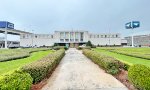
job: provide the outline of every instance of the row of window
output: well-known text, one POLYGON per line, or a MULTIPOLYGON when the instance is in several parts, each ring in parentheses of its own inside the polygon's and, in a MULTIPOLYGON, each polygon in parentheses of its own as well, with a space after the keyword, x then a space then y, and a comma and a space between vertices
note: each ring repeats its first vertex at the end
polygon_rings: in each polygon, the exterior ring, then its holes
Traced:
POLYGON ((23 35, 22 38, 34 38, 32 37, 37 38, 53 38, 53 35, 23 35))
POLYGON ((117 35, 90 35, 90 38, 116 38, 120 37, 116 34, 117 35))
MULTIPOLYGON (((69 41, 69 39, 64 39, 60 39, 60 42, 73 42, 76 41, 74 42, 79 42, 79 39, 70 39, 71 40, 69 41)), ((80 39, 80 42, 84 41, 82 40, 84 39, 80 39)))

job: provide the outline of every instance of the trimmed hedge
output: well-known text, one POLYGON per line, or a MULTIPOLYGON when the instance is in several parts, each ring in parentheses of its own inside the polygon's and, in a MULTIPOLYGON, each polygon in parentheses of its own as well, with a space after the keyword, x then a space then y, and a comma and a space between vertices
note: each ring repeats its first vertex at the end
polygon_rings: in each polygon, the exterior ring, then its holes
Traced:
POLYGON ((23 66, 21 69, 21 70, 30 74, 33 79, 33 83, 37 83, 41 81, 43 79, 51 72, 52 72, 52 71, 58 64, 65 54, 65 50, 63 49, 59 50, 58 50, 55 52, 42 59, 27 65, 23 66))
POLYGON ((24 72, 18 71, 14 71, 13 73, 5 75, 0 77, 0 90, 30 90, 30 88, 32 84, 32 76, 31 78, 30 74, 24 72))
POLYGON ((108 73, 113 74, 113 75, 118 73, 119 71, 119 67, 121 66, 119 61, 111 57, 106 56, 95 51, 85 49, 84 51, 83 49, 83 54, 92 60, 92 61, 100 66, 105 69, 108 73))
POLYGON ((136 64, 138 65, 134 65, 130 67, 128 71, 128 75, 129 81, 133 83, 135 87, 136 87, 141 90, 150 90, 150 67, 149 67, 142 65, 136 64))
POLYGON ((149 54, 145 54, 134 52, 136 53, 132 52, 134 53, 130 53, 130 52, 117 49, 112 49, 114 50, 109 50, 109 51, 120 54, 134 57, 139 58, 150 60, 150 55, 149 54))
POLYGON ((35 52, 42 51, 51 50, 48 48, 29 48, 27 49, 15 49, 1 50, 0 53, 0 62, 2 62, 14 60, 22 58, 29 57, 30 55, 30 53, 35 52))

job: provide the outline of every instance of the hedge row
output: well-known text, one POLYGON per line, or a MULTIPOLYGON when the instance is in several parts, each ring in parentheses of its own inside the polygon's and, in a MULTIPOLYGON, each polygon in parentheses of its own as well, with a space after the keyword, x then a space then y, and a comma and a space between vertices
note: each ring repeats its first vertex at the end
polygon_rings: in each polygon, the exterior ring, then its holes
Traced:
POLYGON ((138 65, 134 65, 129 68, 128 73, 128 77, 129 81, 133 83, 134 86, 140 90, 150 90, 150 67, 149 67, 142 65, 136 64, 138 65))
POLYGON ((13 60, 23 58, 31 56, 30 55, 30 53, 40 51, 50 50, 47 48, 36 48, 32 49, 28 48, 29 49, 16 49, 2 50, 0 52, 0 62, 10 61, 13 60))
POLYGON ((30 90, 30 88, 32 84, 32 80, 33 80, 31 76, 30 75, 30 74, 20 71, 14 71, 13 73, 5 75, 0 77, 0 90, 30 90))
POLYGON ((148 54, 133 53, 126 52, 119 50, 108 50, 115 53, 116 53, 125 55, 139 58, 146 59, 150 60, 150 55, 148 54))
POLYGON ((95 63, 99 65, 101 67, 105 69, 108 73, 113 74, 113 75, 118 73, 119 72, 119 68, 126 68, 127 70, 128 66, 126 64, 122 63, 114 58, 104 55, 95 51, 85 49, 84 51, 83 49, 83 54, 89 58, 95 63))
POLYGON ((27 65, 21 68, 21 70, 30 74, 33 79, 33 83, 35 83, 39 82, 46 77, 49 73, 50 72, 56 67, 65 54, 65 50, 64 49, 60 49, 62 50, 59 50, 53 53, 42 59, 27 65))

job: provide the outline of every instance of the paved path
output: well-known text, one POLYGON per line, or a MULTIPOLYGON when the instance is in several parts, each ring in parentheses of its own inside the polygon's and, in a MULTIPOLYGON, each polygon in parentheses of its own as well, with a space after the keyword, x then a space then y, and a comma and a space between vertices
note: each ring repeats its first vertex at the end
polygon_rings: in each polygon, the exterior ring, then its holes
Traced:
POLYGON ((44 86, 42 90, 127 90, 127 88, 121 83, 119 81, 109 74, 106 73, 90 60, 83 55, 82 52, 73 48, 72 48, 67 51, 65 56, 60 63, 49 79, 48 82, 48 84, 44 86))

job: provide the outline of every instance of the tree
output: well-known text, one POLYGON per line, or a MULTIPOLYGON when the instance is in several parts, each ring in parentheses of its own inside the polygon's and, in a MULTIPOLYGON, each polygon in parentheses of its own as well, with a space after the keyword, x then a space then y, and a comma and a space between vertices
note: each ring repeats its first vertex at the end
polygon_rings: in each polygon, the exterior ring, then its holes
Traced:
POLYGON ((86 44, 86 46, 88 46, 92 47, 92 45, 91 41, 88 41, 86 44))

